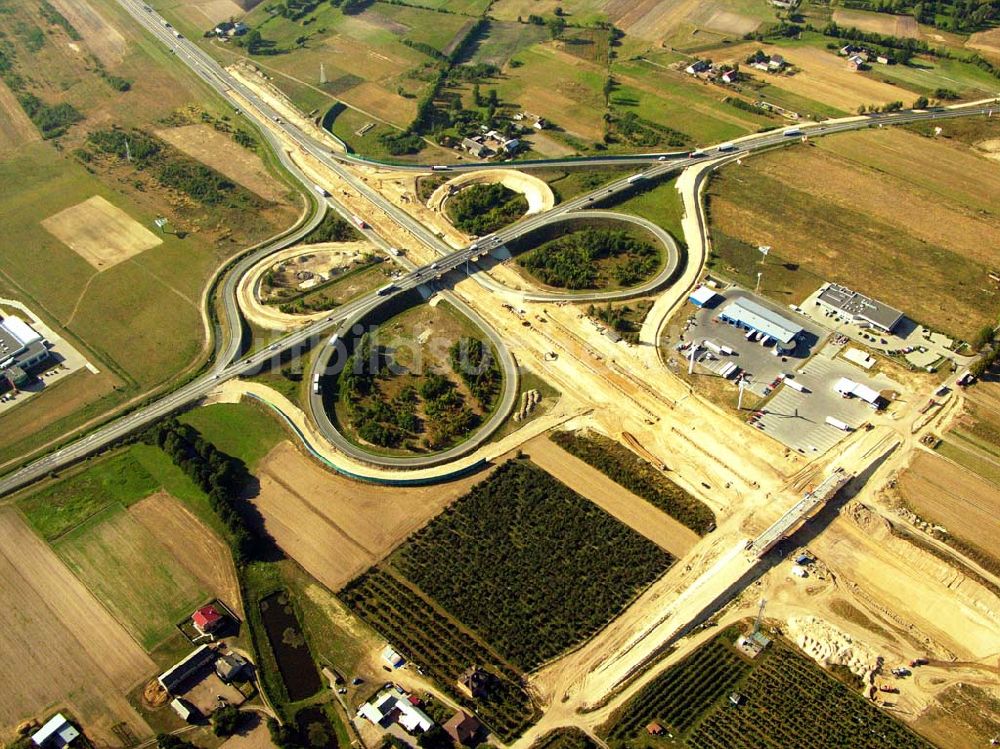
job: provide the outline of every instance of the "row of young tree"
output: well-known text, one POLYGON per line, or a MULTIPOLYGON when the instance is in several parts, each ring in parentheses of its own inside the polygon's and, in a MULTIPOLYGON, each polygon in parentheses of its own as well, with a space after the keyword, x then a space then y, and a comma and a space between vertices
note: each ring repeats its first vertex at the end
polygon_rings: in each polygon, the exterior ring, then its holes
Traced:
POLYGON ((244 462, 219 450, 190 425, 181 423, 173 416, 154 425, 146 434, 146 441, 161 448, 173 461, 206 495, 213 511, 225 526, 235 563, 240 566, 260 556, 262 549, 262 541, 256 532, 250 528, 241 510, 242 496, 251 478, 244 462))

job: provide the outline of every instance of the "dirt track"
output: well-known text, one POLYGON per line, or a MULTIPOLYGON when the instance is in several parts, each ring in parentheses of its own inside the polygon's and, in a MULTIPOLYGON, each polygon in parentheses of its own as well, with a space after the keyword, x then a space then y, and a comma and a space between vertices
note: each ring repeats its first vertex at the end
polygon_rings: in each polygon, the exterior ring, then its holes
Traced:
POLYGON ((0 509, 0 634, 0 711, 0 728, 10 728, 21 719, 34 716, 42 719, 53 704, 67 704, 94 740, 119 744, 110 727, 123 721, 138 738, 149 736, 151 731, 125 700, 124 693, 156 670, 154 664, 124 630, 11 508, 0 509))
POLYGON ((643 499, 628 491, 588 464, 567 452, 552 442, 545 436, 540 436, 525 444, 524 450, 535 463, 564 483, 639 533, 643 535, 679 559, 687 554, 700 538, 695 533, 643 499))
POLYGON ((179 501, 167 493, 161 492, 150 496, 131 506, 128 511, 140 523, 194 576, 234 611, 242 613, 242 606, 239 585, 228 548, 219 538, 179 501))

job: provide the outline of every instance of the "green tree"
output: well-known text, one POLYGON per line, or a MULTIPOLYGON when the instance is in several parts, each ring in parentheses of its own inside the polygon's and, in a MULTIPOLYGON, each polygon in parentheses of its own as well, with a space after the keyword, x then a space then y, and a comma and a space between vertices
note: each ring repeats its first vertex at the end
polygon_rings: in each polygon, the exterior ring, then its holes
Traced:
POLYGON ((213 732, 216 736, 224 737, 233 735, 237 731, 242 719, 242 714, 236 706, 228 704, 213 713, 211 717, 213 732))
POLYGON ((914 102, 912 106, 913 109, 926 109, 929 104, 929 99, 925 96, 919 96, 914 102))
POLYGON ((545 22, 548 28, 552 39, 558 39, 561 37, 566 26, 566 21, 561 16, 557 16, 545 22))

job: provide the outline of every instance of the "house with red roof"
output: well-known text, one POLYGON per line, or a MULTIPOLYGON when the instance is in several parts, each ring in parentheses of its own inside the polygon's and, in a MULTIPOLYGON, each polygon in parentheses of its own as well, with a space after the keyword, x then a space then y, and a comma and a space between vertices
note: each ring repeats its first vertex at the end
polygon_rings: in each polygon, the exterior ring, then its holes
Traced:
POLYGON ((210 634, 218 629, 223 623, 225 618, 214 605, 209 604, 196 610, 192 616, 192 622, 197 631, 204 635, 210 634))

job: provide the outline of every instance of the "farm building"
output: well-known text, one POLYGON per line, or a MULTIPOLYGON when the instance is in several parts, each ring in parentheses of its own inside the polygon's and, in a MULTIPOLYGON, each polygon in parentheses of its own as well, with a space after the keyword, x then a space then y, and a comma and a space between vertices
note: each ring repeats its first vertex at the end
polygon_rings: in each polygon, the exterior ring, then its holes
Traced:
POLYGON ((462 148, 471 155, 477 158, 484 158, 494 155, 494 152, 479 140, 471 138, 464 138, 461 143, 462 148))
POLYGON ((853 55, 848 58, 848 65, 851 70, 857 71, 862 70, 865 66, 865 62, 864 58, 860 55, 853 55))
POLYGON ((462 745, 471 746, 477 743, 477 739, 482 729, 482 725, 476 717, 468 714, 463 711, 459 711, 443 725, 443 729, 453 740, 458 745, 462 745))
POLYGON ((204 636, 218 630, 224 624, 225 618, 214 605, 210 604, 197 609, 191 617, 193 626, 204 636))
POLYGON ((18 387, 24 385, 30 378, 30 371, 48 361, 50 355, 45 339, 28 324, 16 316, 9 315, 0 319, 0 380, 5 380, 9 387, 18 387))
POLYGON ((381 692, 369 702, 363 704, 358 710, 358 714, 367 719, 375 725, 385 728, 397 723, 410 733, 421 733, 430 729, 433 725, 433 721, 418 707, 409 701, 407 693, 399 687, 394 686, 381 692))
POLYGON ((187 656, 158 677, 159 684, 169 693, 173 692, 188 678, 212 663, 216 657, 216 651, 206 643, 193 651, 187 656))
POLYGON ((699 308, 706 307, 712 307, 716 301, 718 295, 711 289, 705 285, 701 285, 689 295, 688 299, 694 306, 699 308))
POLYGON ((471 698, 476 699, 484 697, 488 694, 490 685, 490 676, 488 672, 476 666, 471 666, 459 676, 457 683, 460 690, 471 698))
POLYGON ((240 655, 235 653, 230 653, 219 657, 215 664, 215 670, 220 679, 227 683, 240 680, 240 677, 245 676, 249 665, 248 660, 240 655))
POLYGON ((886 406, 886 400, 881 396, 879 392, 870 387, 852 380, 846 377, 841 377, 834 385, 834 390, 846 398, 851 397, 855 397, 869 404, 873 408, 878 409, 886 406))
POLYGON ((798 337, 803 331, 802 326, 750 299, 738 298, 726 304, 717 317, 723 321, 744 329, 767 335, 775 340, 777 348, 782 351, 793 351, 798 337))
POLYGON ((79 731, 67 720, 63 714, 58 713, 51 718, 37 731, 31 737, 32 741, 36 746, 48 749, 60 749, 71 744, 79 735, 79 731))
POLYGON ((850 318, 852 322, 861 325, 868 325, 890 334, 903 317, 902 312, 841 285, 831 283, 825 285, 816 299, 816 304, 829 311, 850 318))
POLYGON ((170 703, 171 708, 176 712, 179 717, 186 722, 191 723, 195 722, 200 716, 199 711, 187 701, 180 698, 174 698, 170 703))
POLYGON ((696 75, 708 71, 711 67, 711 62, 707 60, 697 60, 686 68, 684 71, 691 75, 696 75))

